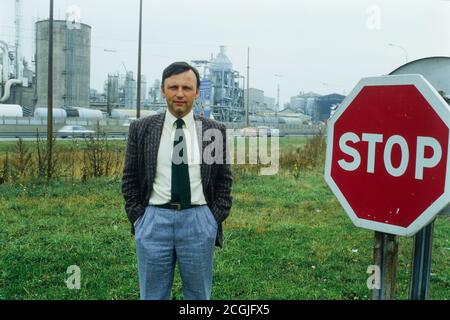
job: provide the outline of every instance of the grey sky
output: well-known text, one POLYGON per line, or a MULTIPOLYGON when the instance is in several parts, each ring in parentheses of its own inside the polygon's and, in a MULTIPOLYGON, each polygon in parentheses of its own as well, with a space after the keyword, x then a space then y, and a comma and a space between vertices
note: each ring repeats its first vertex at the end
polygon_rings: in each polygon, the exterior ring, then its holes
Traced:
MULTIPOLYGON (((409 61, 430 56, 450 56, 450 1, 442 0, 298 0, 144 0, 143 71, 149 83, 160 77, 164 67, 175 60, 209 59, 212 53, 217 54, 220 45, 227 45, 227 53, 235 69, 246 74, 247 46, 251 47, 251 87, 262 88, 267 96, 276 97, 277 82, 281 85, 281 103, 288 102, 290 97, 301 91, 314 91, 321 94, 334 93, 348 93, 361 77, 386 74, 404 63, 406 57, 402 48, 387 46, 390 42, 399 45, 407 50, 409 61)), ((80 6, 82 22, 92 26, 92 44, 91 87, 103 91, 103 83, 108 73, 117 72, 124 73, 123 60, 127 70, 137 71, 138 0, 121 1, 117 0, 55 0, 55 18, 63 19, 67 7, 73 5, 80 6), (104 48, 116 52, 105 52, 104 48)), ((33 21, 48 17, 48 0, 23 0, 23 34, 26 58, 31 60, 33 21)), ((0 0, 0 39, 14 42, 14 0, 0 0)))

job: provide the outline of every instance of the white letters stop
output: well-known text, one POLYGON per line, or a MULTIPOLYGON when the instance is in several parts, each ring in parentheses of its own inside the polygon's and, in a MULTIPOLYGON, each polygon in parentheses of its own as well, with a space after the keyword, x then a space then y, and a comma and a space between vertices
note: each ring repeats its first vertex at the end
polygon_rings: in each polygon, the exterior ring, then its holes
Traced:
MULTIPOLYGON (((347 132, 340 137, 339 142, 339 146, 342 152, 354 159, 349 162, 343 159, 337 161, 341 168, 347 171, 355 171, 360 167, 361 161, 361 156, 357 149, 347 145, 348 142, 357 143, 361 141, 366 142, 368 146, 367 159, 367 173, 375 173, 375 153, 378 143, 381 143, 385 140, 382 134, 363 133, 361 138, 356 134, 352 132, 347 132)), ((391 176, 398 177, 404 175, 409 163, 409 148, 406 139, 399 135, 393 135, 385 142, 383 158, 386 170, 391 176), (399 145, 401 152, 401 160, 399 166, 395 168, 392 163, 391 156, 392 150, 395 145, 399 145)), ((442 149, 440 144, 434 137, 418 136, 416 146, 415 180, 423 180, 423 174, 424 168, 433 168, 441 161, 442 155, 442 149), (425 158, 425 150, 426 146, 432 148, 434 154, 429 158, 425 158)))

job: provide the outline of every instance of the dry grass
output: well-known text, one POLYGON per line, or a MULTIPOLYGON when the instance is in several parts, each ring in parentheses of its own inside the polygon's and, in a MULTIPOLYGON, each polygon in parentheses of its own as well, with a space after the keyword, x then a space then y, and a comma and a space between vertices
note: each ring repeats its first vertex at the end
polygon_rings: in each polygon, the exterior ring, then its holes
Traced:
MULTIPOLYGON (((52 177, 57 180, 85 181, 91 178, 104 177, 118 177, 122 175, 125 147, 125 143, 119 143, 107 140, 105 134, 99 134, 90 138, 82 140, 73 140, 69 142, 54 141, 52 160, 52 177)), ((0 183, 24 183, 28 181, 46 181, 48 159, 46 142, 37 138, 35 142, 25 142, 18 140, 14 145, 10 144, 8 148, 0 154, 0 183)), ((290 144, 281 143, 280 157, 279 162, 282 170, 298 178, 301 172, 322 168, 325 160, 325 137, 320 134, 309 139, 299 138, 295 139, 289 138, 290 144)), ((236 178, 258 174, 264 165, 258 164, 233 165, 233 172, 236 178)))
POLYGON ((322 168, 325 162, 326 146, 326 139, 322 132, 306 141, 306 143, 302 145, 293 146, 290 148, 285 148, 281 153, 280 164, 282 168, 287 169, 296 177, 299 177, 301 172, 307 170, 313 170, 322 168))
MULTIPOLYGON (((99 135, 85 140, 74 140, 68 145, 54 141, 52 157, 52 178, 57 179, 76 181, 85 181, 88 179, 96 177, 117 177, 121 175, 123 166, 124 152, 123 148, 113 145, 103 136, 99 135)), ((39 138, 33 143, 26 143, 20 138, 10 150, 4 152, 0 159, 0 184, 7 183, 45 182, 47 174, 48 160, 46 143, 39 140, 39 138)))

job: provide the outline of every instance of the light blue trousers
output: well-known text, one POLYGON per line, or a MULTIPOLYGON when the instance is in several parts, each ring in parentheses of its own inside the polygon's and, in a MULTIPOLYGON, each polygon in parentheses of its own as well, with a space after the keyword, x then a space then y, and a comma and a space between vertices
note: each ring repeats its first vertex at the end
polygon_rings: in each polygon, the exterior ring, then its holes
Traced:
POLYGON ((211 295, 213 268, 213 262, 214 248, 217 230, 217 223, 207 205, 179 211, 148 206, 144 214, 135 224, 135 233, 140 291, 141 300, 170 300, 176 261, 178 261, 182 282, 183 295, 185 300, 209 300, 211 295))

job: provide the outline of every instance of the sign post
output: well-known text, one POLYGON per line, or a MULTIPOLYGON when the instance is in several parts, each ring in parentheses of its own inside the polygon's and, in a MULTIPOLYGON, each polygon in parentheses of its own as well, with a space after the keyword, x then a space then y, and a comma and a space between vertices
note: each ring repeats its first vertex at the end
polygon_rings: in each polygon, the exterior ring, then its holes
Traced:
MULTIPOLYGON (((374 299, 391 299, 395 297, 395 268, 397 259, 398 243, 396 236, 413 236, 434 220, 436 216, 450 201, 449 149, 450 137, 450 107, 429 82, 422 75, 412 74, 366 78, 362 79, 347 97, 329 121, 328 128, 325 175, 325 180, 350 218, 356 226, 376 231, 374 252, 375 264, 381 268, 381 288, 374 291, 374 299)), ((420 235, 416 237, 416 248, 424 251, 418 255, 413 275, 420 264, 429 275, 429 264, 425 263, 425 256, 431 256, 431 241, 423 239, 420 235)), ((411 295, 418 290, 424 292, 420 287, 411 286, 411 295)), ((426 277, 416 275, 422 284, 427 282, 426 277)), ((424 229, 425 233, 432 233, 432 223, 431 230, 424 229)))
POLYGON ((376 287, 373 291, 372 300, 394 300, 395 298, 397 262, 398 256, 398 237, 393 235, 379 232, 375 232, 374 257, 374 264, 380 267, 380 284, 378 290, 376 287))
POLYGON ((414 248, 411 281, 409 296, 409 300, 424 300, 428 299, 428 291, 431 268, 432 249, 434 226, 434 221, 425 227, 415 235, 414 244, 414 248))

